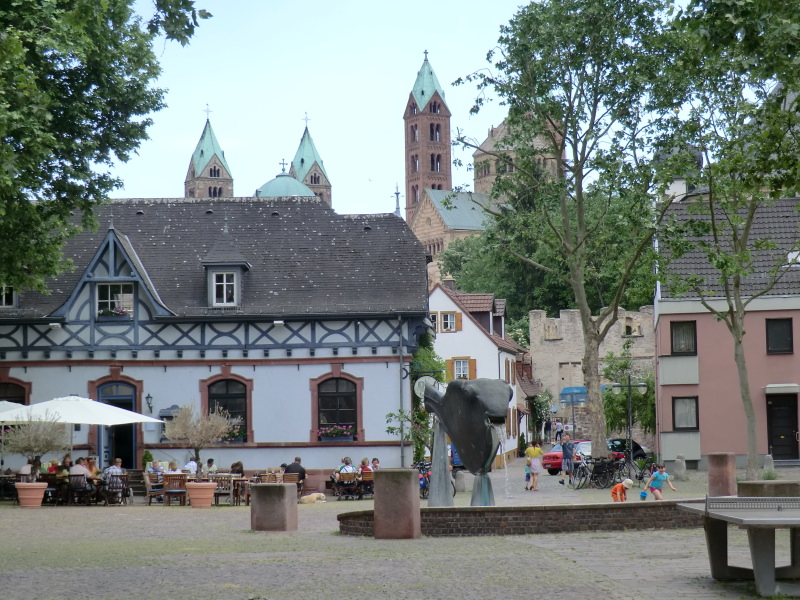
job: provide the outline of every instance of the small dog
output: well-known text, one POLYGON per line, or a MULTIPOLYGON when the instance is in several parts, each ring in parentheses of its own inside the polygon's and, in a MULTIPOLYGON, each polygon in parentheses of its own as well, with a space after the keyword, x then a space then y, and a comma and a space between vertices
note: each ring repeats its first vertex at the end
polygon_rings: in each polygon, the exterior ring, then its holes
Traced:
POLYGON ((326 502, 325 494, 321 493, 313 493, 303 496, 299 499, 299 503, 304 504, 308 504, 322 502, 326 502))

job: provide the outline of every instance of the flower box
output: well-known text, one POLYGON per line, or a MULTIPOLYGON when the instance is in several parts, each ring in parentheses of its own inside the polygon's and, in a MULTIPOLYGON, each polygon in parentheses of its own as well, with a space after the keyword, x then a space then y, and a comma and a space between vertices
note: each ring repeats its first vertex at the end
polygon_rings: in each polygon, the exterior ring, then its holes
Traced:
POLYGON ((355 439, 353 435, 335 436, 328 436, 320 435, 320 441, 325 442, 351 442, 355 439))

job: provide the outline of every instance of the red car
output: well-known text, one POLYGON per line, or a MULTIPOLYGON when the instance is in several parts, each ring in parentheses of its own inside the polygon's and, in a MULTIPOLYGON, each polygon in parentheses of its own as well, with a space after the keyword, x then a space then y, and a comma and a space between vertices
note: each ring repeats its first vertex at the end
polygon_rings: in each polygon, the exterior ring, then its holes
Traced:
MULTIPOLYGON (((556 475, 561 471, 563 454, 562 453, 561 444, 557 444, 552 447, 550 451, 546 453, 541 457, 543 468, 547 470, 550 475, 556 475)), ((584 455, 591 456, 591 441, 583 440, 574 442, 576 444, 574 462, 579 462, 582 460, 580 454, 584 455)), ((624 453, 615 451, 613 453, 615 459, 624 458, 624 453)))

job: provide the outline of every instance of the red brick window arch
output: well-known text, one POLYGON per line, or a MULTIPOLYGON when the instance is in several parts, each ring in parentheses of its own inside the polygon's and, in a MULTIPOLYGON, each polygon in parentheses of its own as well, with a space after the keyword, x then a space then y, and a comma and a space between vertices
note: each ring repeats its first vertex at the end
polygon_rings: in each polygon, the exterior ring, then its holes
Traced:
POLYGON ((311 441, 319 441, 319 427, 329 425, 351 425, 354 432, 354 439, 358 441, 364 441, 362 401, 363 397, 363 378, 353 376, 347 373, 341 372, 341 365, 334 365, 332 371, 309 381, 312 404, 312 425, 310 437, 311 441))

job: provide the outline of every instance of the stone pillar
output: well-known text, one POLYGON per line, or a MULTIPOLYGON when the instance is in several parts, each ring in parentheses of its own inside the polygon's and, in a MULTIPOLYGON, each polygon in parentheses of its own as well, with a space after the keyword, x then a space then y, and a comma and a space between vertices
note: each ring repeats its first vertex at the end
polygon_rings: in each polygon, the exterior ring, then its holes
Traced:
POLYGON ((417 470, 407 469, 381 469, 375 472, 374 529, 374 535, 376 539, 415 539, 421 537, 421 520, 418 475, 417 470))
POLYGON ((297 487, 295 483, 289 483, 283 484, 272 483, 268 484, 256 484, 251 486, 251 529, 257 531, 296 531, 298 527, 297 496, 297 487))
POLYGON ((737 490, 736 479, 736 458, 734 453, 709 453, 708 458, 708 496, 731 496, 736 495, 737 490))
POLYGON ((685 456, 681 454, 677 454, 676 458, 670 471, 670 477, 677 481, 687 481, 688 477, 686 469, 685 456))

